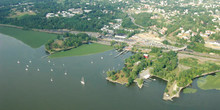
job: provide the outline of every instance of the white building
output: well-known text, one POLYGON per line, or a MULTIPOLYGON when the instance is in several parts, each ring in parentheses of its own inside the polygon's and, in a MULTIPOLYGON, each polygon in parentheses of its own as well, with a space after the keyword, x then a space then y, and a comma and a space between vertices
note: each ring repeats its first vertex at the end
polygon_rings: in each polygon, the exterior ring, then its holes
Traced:
POLYGON ((127 38, 127 35, 117 34, 119 35, 115 35, 115 38, 120 38, 124 39, 127 38))

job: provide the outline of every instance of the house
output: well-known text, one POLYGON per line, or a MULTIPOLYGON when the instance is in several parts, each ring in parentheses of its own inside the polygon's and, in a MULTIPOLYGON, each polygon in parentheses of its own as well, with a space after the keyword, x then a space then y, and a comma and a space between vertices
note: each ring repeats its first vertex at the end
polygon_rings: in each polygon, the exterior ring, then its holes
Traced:
POLYGON ((84 12, 88 13, 92 11, 93 10, 84 10, 84 12))
POLYGON ((56 15, 53 13, 47 13, 46 18, 54 17, 56 15))
POLYGON ((148 54, 144 54, 144 56, 146 59, 150 57, 149 56, 148 54))
POLYGON ((80 8, 76 9, 72 8, 67 11, 74 13, 72 14, 83 14, 83 10, 80 8))

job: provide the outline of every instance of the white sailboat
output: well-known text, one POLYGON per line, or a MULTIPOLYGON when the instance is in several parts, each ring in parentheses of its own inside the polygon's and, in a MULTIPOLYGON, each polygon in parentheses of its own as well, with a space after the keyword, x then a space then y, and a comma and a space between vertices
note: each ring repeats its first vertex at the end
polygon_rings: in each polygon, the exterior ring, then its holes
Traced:
POLYGON ((82 77, 81 82, 82 85, 85 85, 84 77, 82 77))
POLYGON ((102 56, 101 59, 104 59, 102 56))
POLYGON ((66 75, 67 75, 67 72, 63 73, 66 75))
POLYGON ((50 81, 53 82, 53 79, 51 77, 50 81))
POLYGON ((17 61, 17 64, 20 64, 20 61, 17 61))
POLYGON ((53 71, 53 69, 50 70, 53 71))
POLYGON ((24 69, 27 71, 28 71, 28 68, 24 69))
POLYGON ((33 62, 31 61, 30 59, 29 63, 33 62))

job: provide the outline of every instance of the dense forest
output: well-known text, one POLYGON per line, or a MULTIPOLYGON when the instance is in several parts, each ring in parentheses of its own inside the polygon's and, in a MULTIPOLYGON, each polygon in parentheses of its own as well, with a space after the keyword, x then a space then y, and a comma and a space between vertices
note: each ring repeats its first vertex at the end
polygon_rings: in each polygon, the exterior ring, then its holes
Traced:
POLYGON ((171 74, 171 70, 172 71, 177 68, 178 64, 178 62, 177 53, 173 51, 167 52, 162 53, 161 51, 156 51, 158 57, 156 61, 154 61, 153 66, 153 70, 151 72, 152 74, 157 76, 161 78, 168 79, 171 81, 174 81, 175 79, 175 75, 177 74, 171 74))
POLYGON ((133 82, 137 77, 140 72, 141 71, 145 69, 147 67, 152 65, 152 64, 151 60, 145 59, 143 55, 143 53, 139 52, 137 53, 136 53, 132 56, 128 57, 130 58, 125 59, 125 66, 122 70, 118 71, 112 70, 114 71, 109 71, 107 72, 107 76, 111 78, 112 80, 116 80, 120 77, 121 78, 125 77, 126 78, 128 83, 127 82, 127 86, 128 86, 133 83, 133 82), (124 73, 122 74, 120 75, 122 76, 117 76, 117 73, 124 73))
POLYGON ((88 44, 89 42, 93 40, 93 41, 97 39, 89 36, 87 36, 89 35, 84 33, 74 34, 67 33, 63 35, 59 35, 58 34, 57 39, 48 41, 49 42, 45 44, 45 49, 50 53, 54 53, 52 52, 67 50, 72 48, 76 48, 84 44, 88 44))

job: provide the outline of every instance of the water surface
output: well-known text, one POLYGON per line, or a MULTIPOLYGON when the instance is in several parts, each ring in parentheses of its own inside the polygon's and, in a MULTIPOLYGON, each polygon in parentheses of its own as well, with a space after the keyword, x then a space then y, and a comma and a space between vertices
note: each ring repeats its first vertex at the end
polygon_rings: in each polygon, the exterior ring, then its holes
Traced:
POLYGON ((175 98, 173 102, 162 100, 163 92, 166 86, 166 82, 162 80, 158 79, 155 81, 149 81, 141 90, 135 85, 128 87, 111 83, 105 80, 106 75, 102 72, 113 68, 120 69, 123 67, 124 59, 130 56, 130 52, 114 59, 114 56, 118 53, 113 50, 102 53, 91 55, 49 59, 48 58, 41 58, 46 55, 43 45, 41 48, 34 49, 11 37, 0 34, 0 110, 187 110, 219 110, 220 108, 219 101, 220 103, 220 92, 215 90, 210 90, 204 91, 197 88, 195 80, 191 87, 199 89, 196 94, 180 94, 181 98, 175 98), (80 84, 80 82, 82 75, 85 79, 86 85, 84 86, 80 84), (25 71, 26 65, 29 65, 28 71, 25 71), (16 64, 19 59, 20 64, 16 64), (49 81, 52 77, 53 82, 49 81), (100 57, 104 57, 103 61, 100 57), (48 64, 48 60, 52 61, 48 64), (52 68, 54 72, 50 72, 52 68), (67 75, 63 74, 67 71, 67 75), (32 62, 28 63, 30 59, 32 62), (39 68, 39 73, 37 70, 39 68))

